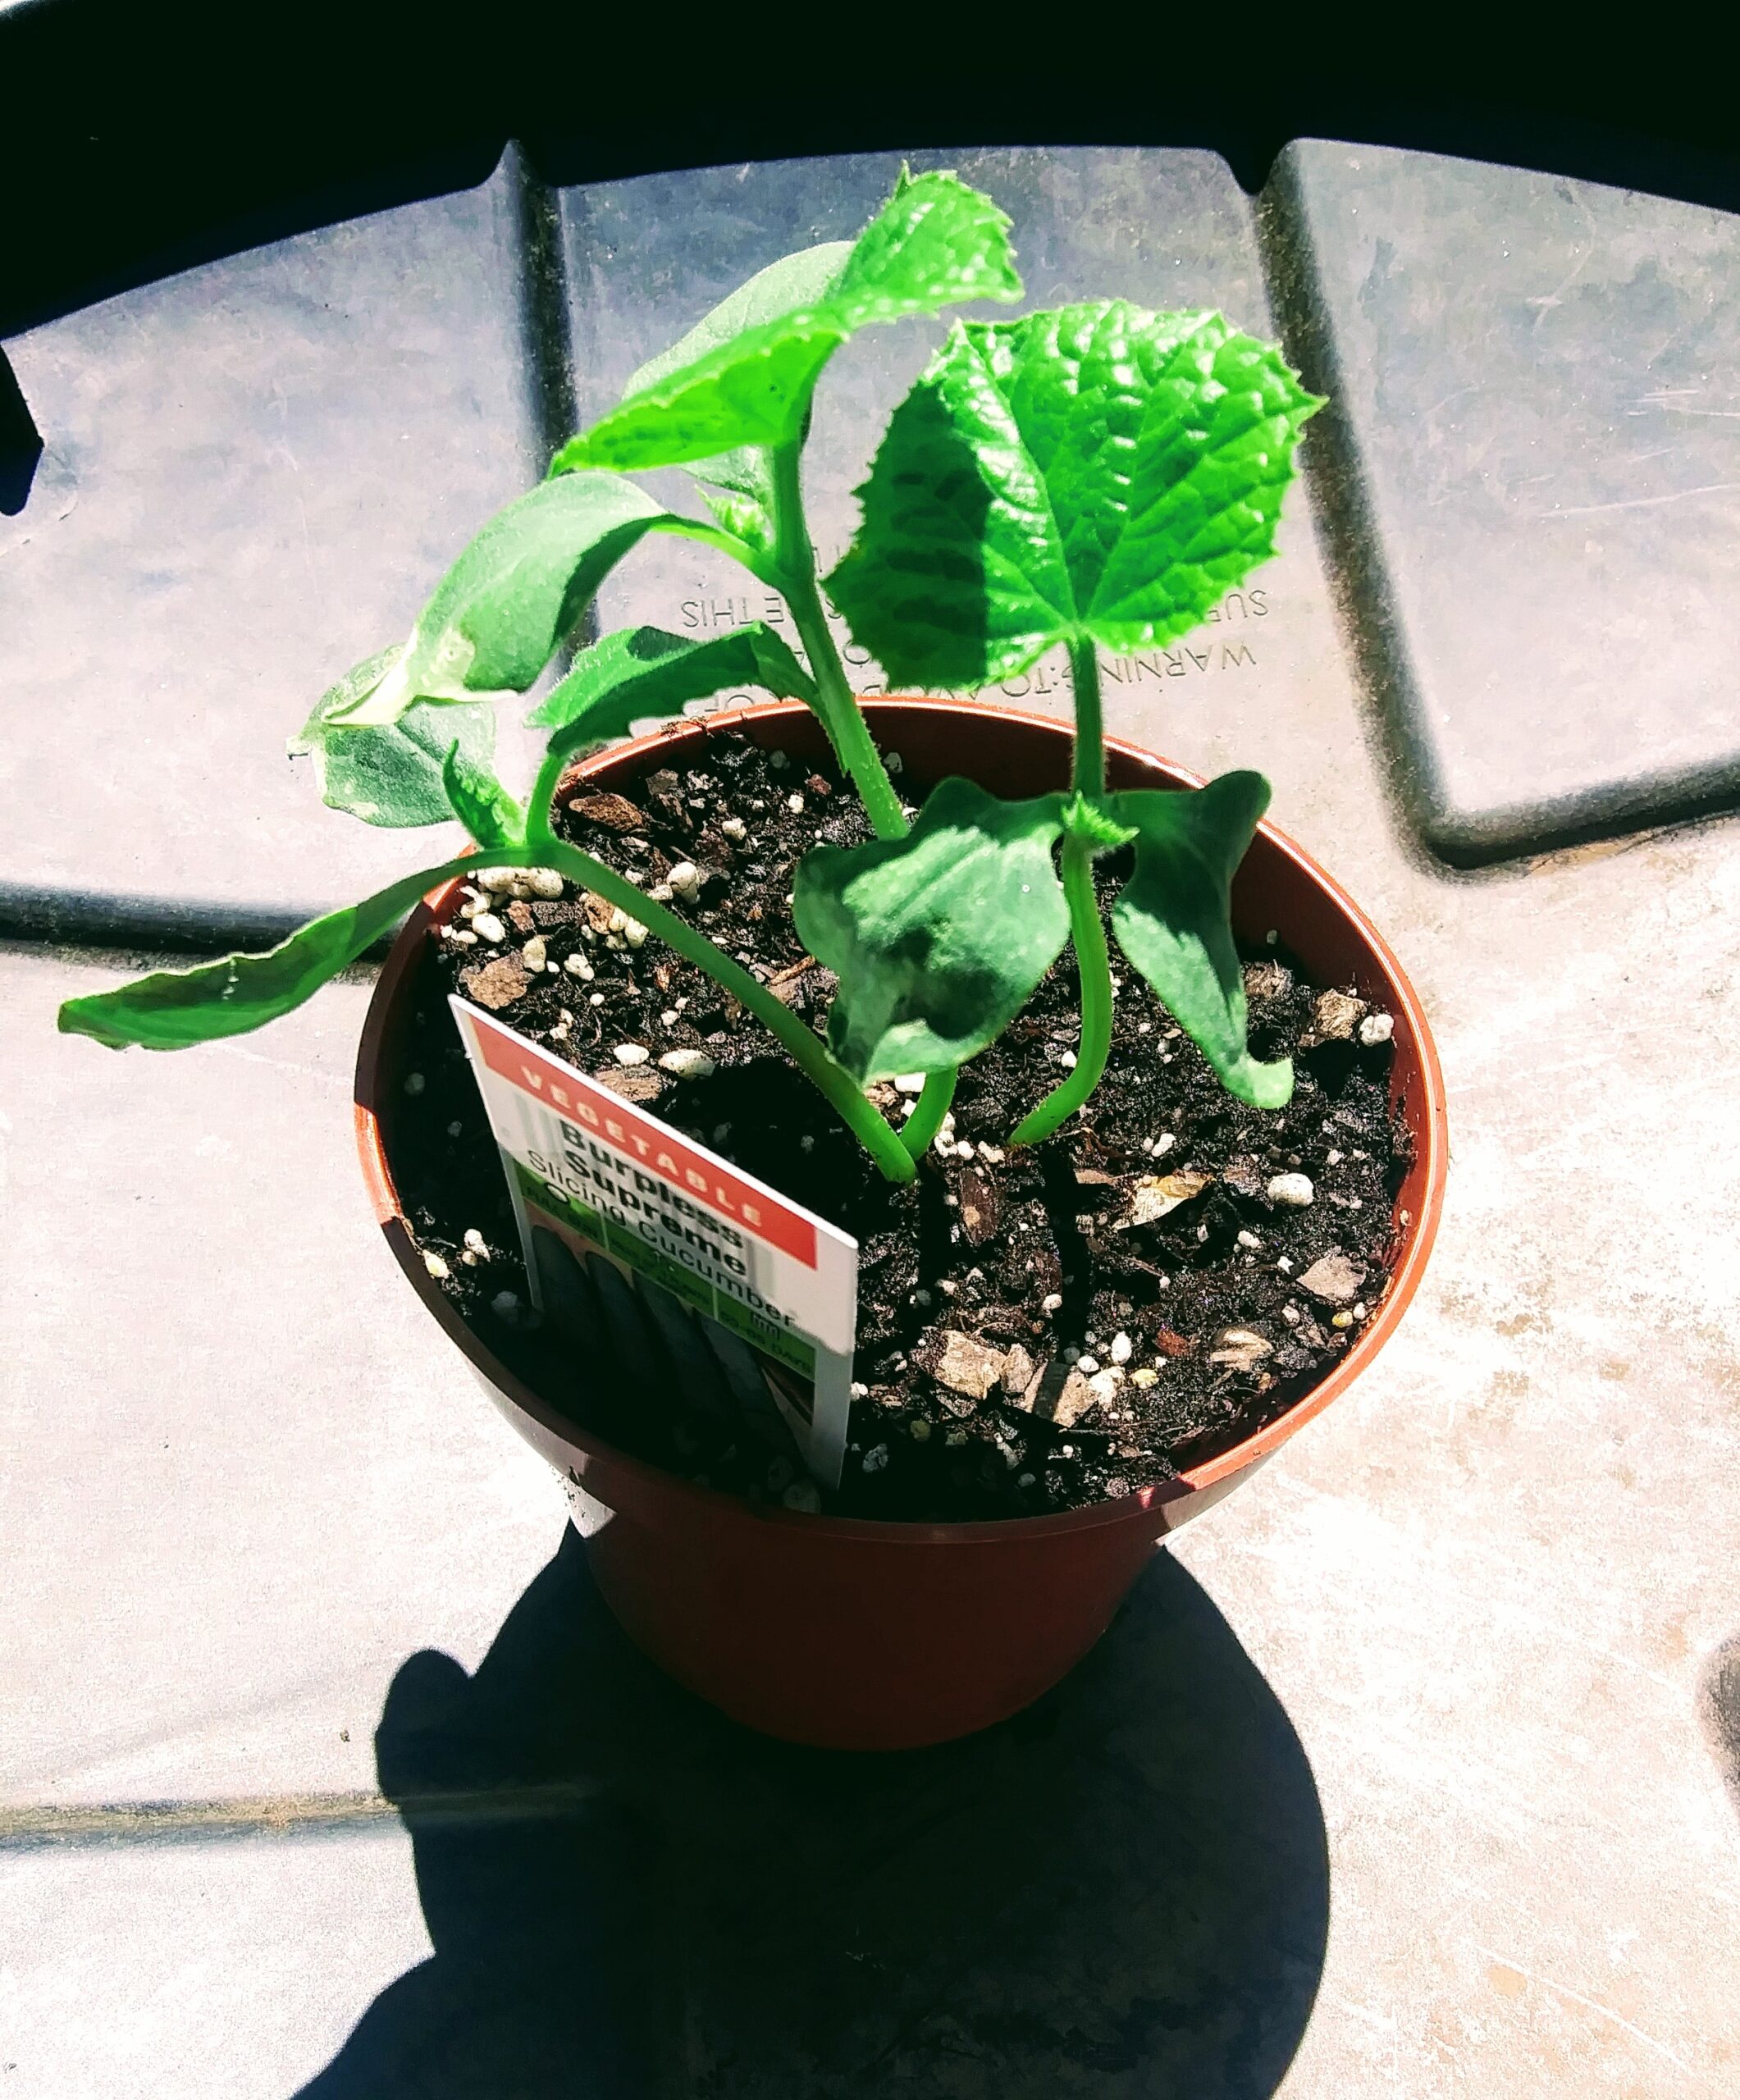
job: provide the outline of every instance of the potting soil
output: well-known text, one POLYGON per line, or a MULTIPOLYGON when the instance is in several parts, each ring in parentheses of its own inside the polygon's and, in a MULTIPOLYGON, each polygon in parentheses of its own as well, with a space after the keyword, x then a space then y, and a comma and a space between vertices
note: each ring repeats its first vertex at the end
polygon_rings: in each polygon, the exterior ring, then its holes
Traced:
MULTIPOLYGON (((820 1499, 836 1514, 948 1522, 1047 1513, 1124 1495, 1214 1455, 1288 1409, 1347 1349, 1386 1287, 1394 1200, 1408 1162, 1408 1134, 1388 1107, 1388 1020, 1345 988, 1313 985, 1279 943, 1250 952, 1245 966, 1253 1054, 1295 1057, 1298 1085, 1286 1109, 1258 1111, 1235 1100, 1113 943, 1117 988, 1111 1064, 1086 1108, 1041 1146, 1010 1150, 1012 1128, 1063 1076, 1079 1038, 1076 970, 1067 951, 1002 1039, 961 1069, 950 1124, 909 1187, 886 1182, 833 1111, 753 1016, 704 975, 572 887, 541 897, 523 880, 469 902, 421 960, 400 1098, 388 1129, 393 1170, 412 1229, 460 1310, 496 1354, 563 1410, 623 1449, 724 1491, 777 1502, 793 1489, 794 1463, 715 1406, 695 1402, 656 1323, 624 1310, 581 1363, 527 1317, 527 1290, 500 1162, 445 1000, 453 989, 854 1235, 861 1248, 854 1408, 843 1479, 820 1499)), ((639 780, 610 792, 572 780, 558 797, 565 835, 651 888, 680 874, 672 903, 820 1032, 836 986, 799 943, 788 908, 794 862, 813 842, 858 843, 870 835, 861 804, 831 765, 785 760, 722 730, 699 765, 647 765, 639 780)), ((1129 866, 1119 854, 1098 864, 1107 911, 1129 866)), ((915 1097, 884 1083, 870 1095, 897 1121, 915 1097)))

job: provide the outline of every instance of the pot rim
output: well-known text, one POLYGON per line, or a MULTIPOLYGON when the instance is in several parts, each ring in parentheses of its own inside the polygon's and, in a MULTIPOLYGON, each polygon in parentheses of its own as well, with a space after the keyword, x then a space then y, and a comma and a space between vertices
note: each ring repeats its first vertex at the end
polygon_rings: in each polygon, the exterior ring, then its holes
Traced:
MULTIPOLYGON (((1257 830, 1279 854, 1326 895, 1371 952, 1417 1048, 1422 1073, 1425 1192, 1415 1216, 1400 1229, 1401 1252, 1377 1312, 1336 1367, 1285 1413, 1239 1443, 1164 1482, 1135 1490, 1128 1496, 1041 1516, 948 1522, 907 1522, 814 1514, 756 1503, 689 1481, 621 1450, 552 1408, 500 1361, 467 1324, 427 1272, 400 1208, 382 1144, 378 1113, 386 1017, 438 908, 461 878, 432 890, 405 921, 380 973, 362 1031, 354 1085, 354 1127, 361 1163, 378 1225, 413 1287, 474 1370, 559 1441, 706 1510, 891 1544, 1003 1544, 1129 1521, 1138 1509, 1158 1513, 1257 1464, 1327 1408, 1365 1371, 1399 1325, 1421 1281, 1440 1224, 1448 1166, 1447 1112, 1442 1071, 1423 1006, 1397 956, 1354 899, 1297 843, 1265 819, 1257 830)), ((706 714, 611 746, 575 769, 583 777, 668 750, 685 729, 706 736, 775 719, 813 715, 801 701, 768 701, 706 714)), ((1071 727, 1059 718, 976 700, 878 695, 861 701, 871 721, 884 710, 980 717, 996 724, 1014 720, 1068 739, 1071 727)), ((1106 750, 1146 766, 1158 763, 1194 787, 1203 777, 1126 738, 1107 737, 1106 750)))

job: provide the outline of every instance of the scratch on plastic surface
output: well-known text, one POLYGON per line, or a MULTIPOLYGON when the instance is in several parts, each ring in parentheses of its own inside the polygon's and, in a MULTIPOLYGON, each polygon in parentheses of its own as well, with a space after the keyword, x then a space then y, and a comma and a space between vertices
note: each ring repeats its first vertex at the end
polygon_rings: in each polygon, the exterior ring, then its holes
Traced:
POLYGON ((1682 1687, 1674 1679, 1633 1657, 1578 1633, 1559 1623, 1554 1629, 1560 1636, 1592 1655, 1619 1666, 1632 1669, 1666 1691, 1678 1696, 1682 1687))
POLYGON ((1706 494, 1740 491, 1740 482, 1729 482, 1596 504, 1558 508, 1538 514, 1536 522, 1547 522, 1668 504, 1706 494))
POLYGON ((268 448, 267 456, 281 459, 289 468, 294 478, 291 492, 296 503, 300 523, 305 568, 312 578, 315 575, 311 533, 304 497, 299 486, 300 467, 288 441, 281 440, 268 448))
POLYGON ((1587 204, 1581 196, 1572 191, 1566 200, 1573 204, 1583 222, 1583 242, 1571 269, 1550 294, 1535 297, 1525 302, 1537 308, 1532 329, 1537 333, 1546 314, 1560 305, 1564 294, 1582 275, 1596 251, 1593 218, 1587 204))
POLYGON ((1656 408, 1666 413, 1710 418, 1740 420, 1740 409, 1728 409, 1701 408, 1681 404, 1672 398, 1673 393, 1678 391, 1693 392, 1697 390, 1667 390, 1640 397, 1638 405, 1656 408))
MULTIPOLYGON (((1511 1629, 1538 1637, 1550 1635, 1610 1664, 1631 1669, 1677 1699, 1683 1689, 1678 1681, 1635 1657, 1596 1641, 1565 1624, 1560 1616, 1543 1620, 1533 1600, 1531 1576, 1514 1561, 1487 1553, 1488 1563, 1514 1586, 1531 1587, 1531 1601, 1525 1603, 1512 1598, 1488 1598, 1485 1608, 1490 1618, 1500 1618, 1511 1629)), ((1424 1555, 1404 1530, 1378 1515, 1358 1498, 1338 1495, 1281 1471, 1275 1477, 1276 1491, 1292 1495, 1308 1505, 1359 1513, 1401 1559, 1423 1566, 1424 1555)), ((1263 1546, 1245 1537, 1230 1541, 1235 1550, 1260 1560, 1285 1562, 1291 1557, 1290 1545, 1263 1546)))
MULTIPOLYGON (((1498 1087, 1515 1089, 1517 1079, 1512 1047, 1494 1037, 1481 1042, 1464 1041, 1455 1088, 1456 1094, 1464 1095, 1498 1087)), ((1568 1071, 1587 1075, 1604 1066, 1629 1057, 1651 1039, 1648 1031, 1641 1027, 1630 1029, 1615 1028, 1607 1038, 1571 1056, 1530 1066, 1530 1084, 1568 1071)), ((1547 1020, 1554 1017, 1548 1013, 1529 1018, 1547 1020)))
POLYGON ((258 1052, 244 1048, 234 1041, 218 1040, 209 1046, 216 1053, 231 1056, 273 1069, 314 1079, 329 1085, 342 1085, 348 1083, 348 1075, 322 1069, 318 1066, 271 1057, 258 1052))
POLYGON ((1613 2022, 1685 2073, 1693 2075, 1693 2067, 1664 2043, 1600 2002, 1528 1968, 1513 1958, 1476 1943, 1477 1951, 1490 1961, 1512 1970, 1536 1984, 1572 2001, 1613 2022))
POLYGON ((1394 2037, 1397 2031, 1397 2023, 1393 2015, 1383 2014, 1351 1998, 1343 1996, 1334 1996, 1330 2002, 1389 2036, 1394 2037))
MULTIPOLYGON (((62 522, 71 516, 78 505, 79 492, 75 487, 62 491, 60 507, 44 518, 39 506, 27 525, 14 526, 9 523, 4 535, 0 536, 0 558, 16 551, 37 537, 48 526, 62 522)), ((38 479, 41 479, 41 470, 39 467, 38 479)), ((27 514, 33 506, 26 505, 27 514)))

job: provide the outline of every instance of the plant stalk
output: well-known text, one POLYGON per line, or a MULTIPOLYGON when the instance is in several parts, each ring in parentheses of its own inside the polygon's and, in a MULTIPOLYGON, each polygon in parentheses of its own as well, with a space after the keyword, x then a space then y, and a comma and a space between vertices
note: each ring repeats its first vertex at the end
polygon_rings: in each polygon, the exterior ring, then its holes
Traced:
MULTIPOLYGON (((815 1032, 752 975, 680 915, 651 898, 605 864, 549 832, 546 817, 523 844, 478 853, 470 860, 472 867, 549 865, 607 900, 720 984, 769 1029, 804 1073, 833 1105, 886 1178, 898 1184, 913 1180, 915 1166, 897 1133, 871 1105, 845 1069, 833 1061, 815 1032)), ((547 797, 533 808, 547 813, 547 797)))
POLYGON ((1089 840, 1071 836, 1063 842, 1061 872, 1080 983, 1081 1022, 1076 1064, 1067 1077, 1016 1125, 1009 1142, 1013 1145, 1033 1144, 1048 1136, 1087 1101, 1103 1073, 1112 1042, 1112 1002, 1108 952, 1093 878, 1094 847, 1089 840))
POLYGON ((774 486, 775 562, 785 598, 818 688, 821 718, 840 761, 854 782, 876 834, 884 840, 904 838, 909 829, 903 809, 851 688, 827 623, 815 573, 815 558, 803 509, 800 476, 801 445, 793 443, 770 451, 774 486))
MULTIPOLYGON (((1113 999, 1107 946, 1094 887, 1093 865, 1096 849, 1089 839, 1066 835, 1061 856, 1061 873, 1080 986, 1081 1023, 1076 1064, 1062 1083, 1049 1093, 1018 1125, 1009 1139, 1013 1146, 1034 1144, 1050 1135, 1087 1102, 1103 1074, 1111 1047, 1113 999)), ((1105 793, 1103 706, 1097 656, 1092 641, 1083 639, 1070 643, 1074 689, 1076 726, 1071 784, 1078 792, 1097 798, 1105 793)))
MULTIPOLYGON (((910 1181, 948 1110, 957 1075, 952 1071, 932 1074, 906 1127, 898 1134, 874 1108, 813 1032, 747 972, 687 922, 555 834, 550 818, 555 792, 575 746, 557 737, 546 750, 527 801, 527 842, 523 848, 504 848, 477 865, 552 865, 618 906, 731 992, 766 1025, 840 1113, 884 1176, 897 1183, 910 1181)), ((800 442, 770 452, 774 487, 774 573, 758 569, 784 596, 817 687, 820 719, 841 764, 853 781, 879 838, 901 839, 911 826, 850 686, 827 622, 815 574, 815 555, 801 501, 800 442)))
POLYGON ((952 1099, 959 1068, 950 1068, 929 1073, 911 1114, 900 1130, 901 1141, 916 1165, 937 1136, 952 1099))
POLYGON ((1097 652, 1091 639, 1078 638, 1069 644, 1074 696, 1075 731, 1072 761, 1072 787, 1092 798, 1104 795, 1106 784, 1103 704, 1097 652))
MULTIPOLYGON (((774 486, 775 557, 784 596, 817 686, 822 719, 839 760, 853 779, 876 835, 882 839, 904 838, 911 829, 903 808, 851 687, 829 629, 815 578, 815 559, 802 502, 800 442, 774 450, 771 459, 774 486)), ((953 1098, 958 1071, 952 1069, 929 1074, 915 1110, 899 1134, 903 1148, 916 1166, 935 1138, 953 1098)))

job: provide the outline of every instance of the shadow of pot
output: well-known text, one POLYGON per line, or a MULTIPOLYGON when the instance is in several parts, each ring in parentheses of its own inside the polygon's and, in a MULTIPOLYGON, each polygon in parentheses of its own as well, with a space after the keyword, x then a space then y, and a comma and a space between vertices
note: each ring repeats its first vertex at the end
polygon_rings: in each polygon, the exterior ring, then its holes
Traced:
MULTIPOLYGON (((984 1728, 1030 1705, 1089 1652, 1164 1536, 1226 1495, 1359 1378, 1394 1332, 1422 1277, 1441 1211, 1447 1154, 1443 1080, 1422 1007, 1399 962, 1355 903, 1290 839, 1264 823, 1241 865, 1231 892, 1235 933, 1258 943, 1272 928, 1319 984, 1348 985, 1394 1017, 1391 1097, 1413 1139, 1413 1157, 1393 1208, 1391 1273, 1383 1296, 1345 1357, 1284 1414, 1246 1439, 1167 1483, 1083 1509, 1032 1518, 961 1524, 898 1524, 815 1516, 740 1500, 683 1481, 616 1449, 525 1385, 466 1325, 426 1270, 405 1221, 394 1181, 395 1109, 415 966, 452 886, 412 915, 383 967, 365 1025, 355 1082, 357 1143, 377 1218, 409 1281, 466 1357, 498 1408, 566 1480, 599 1590, 632 1638, 682 1683, 750 1727, 795 1742, 846 1749, 891 1750, 943 1742, 984 1728)), ((957 773, 1004 797, 1033 797, 1066 785, 1071 742, 1067 724, 970 701, 871 700, 865 709, 879 743, 899 750, 915 788, 957 773)), ((784 703, 712 715, 608 751, 579 769, 599 787, 622 785, 647 764, 693 765, 724 728, 797 757, 820 758, 827 749, 819 724, 801 705, 784 703)), ((1195 787, 1197 778, 1130 744, 1107 740, 1108 784, 1113 788, 1195 787)))
POLYGON ((404 1817, 433 1953, 381 1991, 302 2100, 575 2100, 697 2093, 720 2100, 785 2093, 819 2100, 971 2094, 1187 2095, 1190 2100, 1264 2100, 1281 2081, 1311 2015, 1326 1952, 1331 1901, 1327 1836, 1310 1762, 1283 1706, 1213 1602, 1172 1554, 1154 1554, 1105 1637, 1061 1692, 970 1738, 893 1758, 799 1748, 742 1730, 680 1689, 631 1646, 599 1596, 582 1542, 572 1529, 508 1615, 474 1672, 431 1650, 409 1655, 394 1678, 375 1739, 380 1787, 404 1817))

